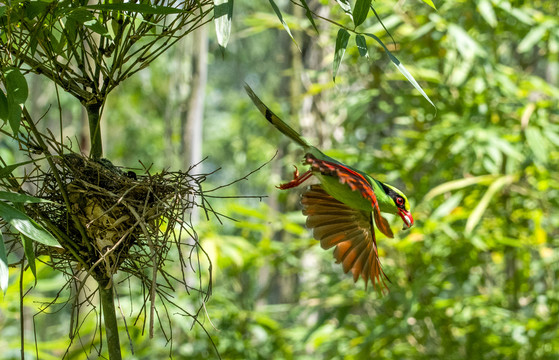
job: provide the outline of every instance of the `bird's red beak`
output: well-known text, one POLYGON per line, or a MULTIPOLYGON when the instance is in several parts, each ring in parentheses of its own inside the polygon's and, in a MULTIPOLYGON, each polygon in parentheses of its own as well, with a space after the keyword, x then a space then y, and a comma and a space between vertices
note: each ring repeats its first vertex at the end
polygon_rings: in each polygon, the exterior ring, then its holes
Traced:
POLYGON ((414 220, 410 212, 403 209, 398 209, 400 217, 401 217, 404 223, 403 230, 404 230, 408 229, 412 227, 414 223, 414 220))

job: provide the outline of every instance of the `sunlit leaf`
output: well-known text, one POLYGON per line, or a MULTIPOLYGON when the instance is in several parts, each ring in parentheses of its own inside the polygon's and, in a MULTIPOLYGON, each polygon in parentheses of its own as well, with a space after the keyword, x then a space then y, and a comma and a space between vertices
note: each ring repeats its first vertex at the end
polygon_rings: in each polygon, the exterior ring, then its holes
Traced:
POLYGON ((369 10, 371 4, 371 0, 356 0, 355 5, 353 11, 353 20, 356 27, 360 25, 366 20, 369 10))
POLYGON ((375 35, 370 33, 366 33, 365 35, 370 37, 376 40, 384 49, 387 53, 390 59, 393 63, 398 69, 406 78, 422 95, 432 106, 436 108, 435 104, 431 100, 409 72, 407 70, 401 62, 392 54, 381 40, 375 35))
POLYGON ((528 145, 532 151, 536 159, 540 162, 544 164, 548 162, 549 158, 548 157, 548 152, 546 146, 546 142, 539 128, 532 127, 528 127, 525 131, 526 136, 526 140, 528 145))
POLYGON ((33 240, 49 246, 59 246, 58 241, 47 231, 39 224, 22 212, 0 200, 0 217, 14 228, 24 235, 33 240))
POLYGON ((436 10, 436 7, 432 0, 422 0, 422 1, 430 6, 434 9, 436 10))
POLYGON ((464 178, 458 180, 454 180, 444 183, 433 188, 425 195, 423 201, 428 201, 437 196, 454 190, 462 189, 469 186, 477 184, 488 184, 494 181, 496 177, 495 175, 483 175, 481 176, 464 178))
POLYGON ((219 45, 224 48, 226 47, 230 37, 233 11, 233 6, 234 0, 214 0, 214 20, 216 31, 217 40, 219 45))
POLYGON ((490 26, 494 28, 497 24, 497 19, 492 5, 490 1, 488 0, 480 0, 478 3, 478 9, 480 13, 485 20, 490 26))
POLYGON ((333 67, 333 79, 334 81, 341 62, 345 53, 350 35, 348 31, 342 28, 340 28, 338 32, 336 40, 333 67))
POLYGON ((466 235, 471 234, 473 230, 479 222, 486 210, 491 200, 497 192, 507 185, 513 182, 515 178, 513 175, 506 175, 508 176, 503 176, 495 180, 489 187, 475 208, 472 212, 468 219, 465 227, 465 231, 466 235))
POLYGON ((281 12, 277 5, 275 4, 274 0, 269 0, 270 3, 273 9, 283 26, 286 31, 299 50, 301 50, 300 49, 291 32, 288 25, 287 24, 284 20, 281 12))
POLYGON ((459 205, 463 198, 464 194, 460 192, 455 194, 454 194, 440 205, 430 216, 430 220, 438 219, 446 216, 459 205))
POLYGON ((549 24, 542 24, 542 25, 532 28, 518 45, 517 49, 519 53, 524 53, 533 50, 537 43, 542 40, 548 31, 549 24))
POLYGON ((7 255, 3 239, 2 233, 0 231, 0 288, 3 292, 5 296, 7 288, 8 287, 9 273, 7 255))
POLYGON ((351 6, 348 0, 336 0, 336 1, 345 13, 353 20, 353 14, 352 16, 351 6))

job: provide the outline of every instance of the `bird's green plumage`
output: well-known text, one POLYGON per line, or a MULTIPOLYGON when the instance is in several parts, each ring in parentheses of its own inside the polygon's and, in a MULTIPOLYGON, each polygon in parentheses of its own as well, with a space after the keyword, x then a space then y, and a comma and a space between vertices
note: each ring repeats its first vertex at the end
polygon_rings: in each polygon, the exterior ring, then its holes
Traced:
MULTIPOLYGON (((342 163, 324 154, 320 150, 313 146, 305 139, 270 110, 256 95, 246 83, 245 88, 247 93, 259 110, 269 122, 281 132, 298 144, 303 147, 306 152, 312 154, 315 158, 338 164, 359 174, 370 184, 376 196, 380 210, 387 213, 398 214, 398 209, 393 198, 387 193, 387 189, 400 196, 405 200, 405 207, 409 212, 409 204, 407 199, 401 191, 390 185, 384 184, 365 173, 342 163)), ((337 177, 316 172, 315 175, 326 192, 339 201, 355 209, 371 212, 374 210, 371 201, 363 197, 359 191, 354 191, 346 184, 342 184, 337 177)))

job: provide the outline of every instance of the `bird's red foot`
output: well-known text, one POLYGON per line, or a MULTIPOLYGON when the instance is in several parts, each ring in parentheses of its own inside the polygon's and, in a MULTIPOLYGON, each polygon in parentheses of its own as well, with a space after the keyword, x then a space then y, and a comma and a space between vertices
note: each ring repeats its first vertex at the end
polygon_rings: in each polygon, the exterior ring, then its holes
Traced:
POLYGON ((299 172, 296 166, 294 166, 295 170, 293 174, 293 180, 292 180, 287 183, 281 184, 277 186, 276 187, 282 190, 283 190, 296 187, 300 185, 312 176, 312 172, 310 170, 304 173, 300 176, 299 177, 299 172))

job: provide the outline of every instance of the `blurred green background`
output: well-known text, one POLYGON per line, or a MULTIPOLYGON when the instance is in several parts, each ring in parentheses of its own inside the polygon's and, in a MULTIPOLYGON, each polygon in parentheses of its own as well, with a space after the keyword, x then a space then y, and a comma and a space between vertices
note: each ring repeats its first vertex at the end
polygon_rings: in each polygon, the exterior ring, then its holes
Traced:
MULTIPOLYGON (((266 195, 262 198, 216 199, 211 204, 218 211, 236 220, 207 221, 202 213, 196 226, 201 242, 213 262, 213 294, 197 324, 168 312, 172 335, 157 329, 152 340, 132 318, 126 319, 133 355, 126 336, 120 336, 126 359, 183 358, 218 358, 208 334, 223 359, 559 359, 559 30, 559 5, 556 0, 528 1, 507 0, 437 1, 437 11, 417 0, 373 2, 393 40, 371 15, 365 23, 366 31, 378 35, 417 80, 438 108, 433 108, 395 68, 377 42, 368 42, 368 58, 361 57, 352 39, 335 80, 331 80, 337 27, 317 19, 318 35, 298 6, 278 1, 301 51, 296 48, 267 2, 235 1, 232 36, 226 51, 219 50, 212 24, 208 28, 208 73, 204 110, 201 172, 219 171, 207 178, 206 189, 235 181, 279 154, 251 176, 219 191, 220 196, 266 195), (402 233, 400 218, 389 218, 397 234, 393 240, 377 234, 381 260, 390 280, 389 293, 383 295, 354 282, 305 229, 299 203, 300 191, 280 191, 274 186, 291 178, 292 164, 299 164, 303 153, 263 119, 242 89, 244 80, 279 115, 329 155, 402 189, 410 200, 416 226, 402 233)), ((105 156, 118 165, 139 167, 138 159, 156 169, 185 167, 184 148, 192 139, 182 140, 181 118, 188 112, 183 100, 189 89, 194 44, 189 36, 144 70, 127 81, 110 96, 105 111, 105 156)), ((34 358, 34 332, 40 359, 59 359, 68 345, 69 289, 60 290, 62 275, 40 266, 38 285, 24 298, 29 358, 34 358), (43 302, 56 301, 46 312, 39 312, 43 302)), ((19 271, 13 269, 7 294, 0 298, 0 345, 7 359, 19 358, 19 271)), ((61 93, 65 135, 77 144, 83 130, 80 104, 61 93)), ((96 313, 85 318, 80 339, 75 339, 67 359, 86 359, 96 328, 96 313)), ((40 115, 57 100, 49 84, 30 76, 33 112, 40 115)), ((316 12, 351 27, 351 20, 332 1, 309 2, 316 12)), ((120 297, 123 313, 128 316, 143 305, 142 295, 132 282, 120 297)), ((200 305, 199 297, 177 290, 174 301, 186 307, 200 305)), ((0 138, 2 157, 19 161, 18 149, 0 138)), ((40 124, 57 128, 59 113, 52 107, 40 124)), ((23 277, 24 288, 30 288, 34 281, 28 270, 23 277)))

